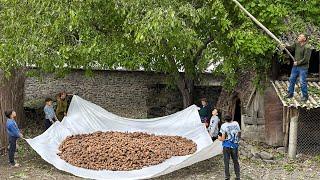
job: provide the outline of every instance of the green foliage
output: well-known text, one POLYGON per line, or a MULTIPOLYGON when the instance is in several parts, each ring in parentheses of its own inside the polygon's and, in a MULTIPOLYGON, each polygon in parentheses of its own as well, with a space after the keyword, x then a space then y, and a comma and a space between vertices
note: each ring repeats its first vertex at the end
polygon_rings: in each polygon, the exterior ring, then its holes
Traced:
POLYGON ((318 155, 314 157, 314 161, 319 165, 320 165, 320 155, 318 155))
MULTIPOLYGON (((24 1, 12 0, 0 0, 0 68, 8 74, 12 68, 22 67, 33 65, 41 68, 45 72, 55 72, 58 76, 62 76, 72 68, 84 68, 90 76, 92 68, 111 69, 121 66, 130 70, 142 68, 171 74, 174 80, 180 70, 184 70, 190 79, 194 79, 210 65, 222 61, 215 73, 226 76, 225 86, 230 89, 236 85, 239 72, 246 71, 256 71, 259 75, 255 81, 258 85, 265 76, 270 65, 270 58, 276 51, 276 43, 270 38, 236 7, 232 1, 218 0, 164 0, 160 1, 152 0, 79 0, 75 1, 63 0, 24 1)), ((320 22, 319 5, 319 0, 300 1, 274 0, 239 0, 240 3, 278 37, 287 32, 303 32, 310 23, 318 27, 320 22)), ((315 47, 320 49, 319 40, 316 36, 312 36, 311 40, 315 47)))
POLYGON ((285 171, 286 170, 288 172, 293 172, 296 168, 297 167, 293 164, 287 163, 289 164, 285 164, 283 167, 285 171))

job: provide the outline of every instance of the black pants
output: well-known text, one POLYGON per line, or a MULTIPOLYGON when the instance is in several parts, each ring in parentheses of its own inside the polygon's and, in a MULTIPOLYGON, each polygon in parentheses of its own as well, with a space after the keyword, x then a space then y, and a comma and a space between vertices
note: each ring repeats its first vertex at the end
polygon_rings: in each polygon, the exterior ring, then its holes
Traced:
POLYGON ((15 165, 14 154, 15 156, 16 148, 16 143, 18 138, 17 137, 13 137, 9 136, 9 162, 11 165, 15 165))
POLYGON ((235 174, 236 174, 236 179, 240 179, 240 168, 238 158, 238 148, 235 148, 237 149, 223 147, 224 162, 225 168, 225 179, 230 179, 229 165, 230 159, 230 155, 233 161, 235 174))
POLYGON ((218 138, 216 137, 211 137, 213 142, 218 138))
POLYGON ((47 130, 52 124, 50 120, 49 119, 45 119, 45 130, 47 130))

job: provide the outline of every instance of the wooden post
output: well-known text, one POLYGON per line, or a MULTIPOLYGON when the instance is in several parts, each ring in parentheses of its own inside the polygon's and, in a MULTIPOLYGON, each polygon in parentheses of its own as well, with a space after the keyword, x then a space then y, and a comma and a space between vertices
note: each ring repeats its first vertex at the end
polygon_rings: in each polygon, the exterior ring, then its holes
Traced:
POLYGON ((291 109, 288 107, 286 107, 286 116, 285 120, 286 122, 285 131, 284 142, 284 146, 287 152, 288 148, 288 143, 289 133, 290 117, 290 113, 291 109))
POLYGON ((296 158, 297 146, 297 140, 298 122, 298 116, 297 109, 293 109, 291 118, 290 119, 290 124, 289 139, 288 154, 289 158, 294 159, 296 158))
POLYGON ((286 108, 287 107, 283 106, 283 118, 282 116, 283 124, 283 133, 286 133, 286 108))

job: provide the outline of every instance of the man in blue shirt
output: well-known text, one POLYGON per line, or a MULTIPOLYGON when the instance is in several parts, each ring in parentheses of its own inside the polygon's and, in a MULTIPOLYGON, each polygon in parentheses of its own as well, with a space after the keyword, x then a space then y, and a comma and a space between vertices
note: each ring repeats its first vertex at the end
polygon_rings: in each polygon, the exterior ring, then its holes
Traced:
POLYGON ((221 141, 223 141, 222 145, 223 147, 224 162, 225 168, 225 179, 228 180, 230 179, 229 165, 230 157, 231 156, 234 165, 234 169, 236 176, 236 180, 240 180, 240 168, 238 158, 238 145, 241 133, 240 127, 237 121, 233 121, 231 116, 229 114, 224 117, 224 120, 227 121, 223 124, 222 124, 218 138, 221 141))
POLYGON ((16 112, 12 110, 7 110, 9 111, 5 111, 5 116, 8 118, 6 123, 6 127, 9 139, 9 162, 12 167, 17 167, 21 166, 19 164, 15 162, 14 157, 14 155, 16 151, 16 143, 18 139, 19 138, 23 138, 23 136, 20 131, 15 120, 16 116, 16 112))

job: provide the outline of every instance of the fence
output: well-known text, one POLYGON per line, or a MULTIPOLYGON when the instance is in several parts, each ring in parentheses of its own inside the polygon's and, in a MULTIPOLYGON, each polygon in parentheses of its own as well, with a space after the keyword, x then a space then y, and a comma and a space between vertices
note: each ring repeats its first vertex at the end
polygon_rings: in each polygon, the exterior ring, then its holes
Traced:
POLYGON ((309 110, 305 109, 300 109, 299 112, 298 130, 297 147, 297 152, 300 153, 310 155, 320 155, 320 108, 316 108, 318 109, 313 109, 309 110))

